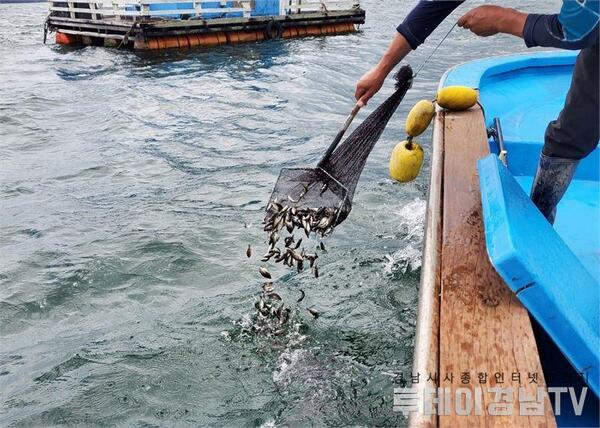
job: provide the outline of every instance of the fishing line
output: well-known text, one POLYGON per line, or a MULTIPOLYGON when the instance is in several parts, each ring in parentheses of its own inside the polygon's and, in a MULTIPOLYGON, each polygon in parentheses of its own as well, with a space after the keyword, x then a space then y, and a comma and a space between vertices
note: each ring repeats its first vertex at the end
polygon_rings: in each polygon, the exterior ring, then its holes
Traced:
POLYGON ((457 23, 454 23, 453 25, 437 45, 430 54, 424 61, 421 65, 417 70, 413 77, 416 77, 422 69, 435 53, 438 49, 443 43, 450 34, 455 27, 456 27, 457 23))

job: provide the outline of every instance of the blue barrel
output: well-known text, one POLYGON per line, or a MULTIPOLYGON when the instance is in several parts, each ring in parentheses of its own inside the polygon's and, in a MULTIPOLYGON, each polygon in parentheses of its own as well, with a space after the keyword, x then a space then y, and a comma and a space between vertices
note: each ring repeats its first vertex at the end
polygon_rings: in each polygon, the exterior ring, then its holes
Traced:
POLYGON ((279 12, 280 4, 280 0, 255 0, 255 7, 251 14, 253 16, 276 16, 280 15, 280 10, 279 12))

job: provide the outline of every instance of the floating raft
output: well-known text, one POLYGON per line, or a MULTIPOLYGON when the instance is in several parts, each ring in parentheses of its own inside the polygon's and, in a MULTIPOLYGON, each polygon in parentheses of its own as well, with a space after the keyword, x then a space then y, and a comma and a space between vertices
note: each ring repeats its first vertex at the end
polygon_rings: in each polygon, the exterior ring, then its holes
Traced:
POLYGON ((182 2, 178 0, 114 0, 110 2, 100 2, 93 0, 83 0, 76 2, 62 2, 50 1, 46 30, 56 32, 56 43, 61 44, 83 44, 101 46, 125 46, 142 50, 185 48, 260 41, 270 39, 342 34, 356 31, 356 26, 365 22, 365 13, 358 0, 327 1, 281 0, 218 1, 198 0, 191 2, 182 2))

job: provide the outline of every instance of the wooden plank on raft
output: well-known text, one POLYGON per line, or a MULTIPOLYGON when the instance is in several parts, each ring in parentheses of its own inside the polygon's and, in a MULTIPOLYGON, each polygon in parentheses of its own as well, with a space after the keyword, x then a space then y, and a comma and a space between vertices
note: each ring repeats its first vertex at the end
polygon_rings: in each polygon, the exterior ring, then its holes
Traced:
POLYGON ((523 387, 528 399, 537 398, 538 389, 546 386, 528 313, 498 275, 491 264, 486 251, 476 161, 489 153, 486 131, 481 109, 477 106, 465 112, 446 112, 444 116, 444 158, 442 248, 441 270, 439 386, 450 389, 450 397, 453 403, 448 415, 440 414, 438 422, 441 427, 552 427, 556 425, 550 402, 546 394, 542 397, 543 409, 540 415, 522 415, 519 398, 519 387, 523 387), (478 390, 482 392, 481 413, 473 408, 467 416, 457 415, 455 401, 458 388, 467 388, 474 400, 478 390), (488 388, 506 388, 512 392, 512 397, 494 395, 498 392, 488 388), (500 399, 500 406, 494 409, 493 401, 500 399), (492 415, 498 411, 511 415, 492 415), (531 380, 537 375, 537 384, 531 380), (510 404, 502 406, 502 400, 510 404))

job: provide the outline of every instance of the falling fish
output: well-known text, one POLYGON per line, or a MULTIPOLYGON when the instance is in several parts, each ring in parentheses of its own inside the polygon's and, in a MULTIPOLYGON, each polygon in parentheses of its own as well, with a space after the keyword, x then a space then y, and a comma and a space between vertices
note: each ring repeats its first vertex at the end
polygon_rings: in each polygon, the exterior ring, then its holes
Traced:
POLYGON ((319 318, 320 315, 319 312, 311 308, 307 308, 308 312, 311 313, 311 314, 314 318, 315 319, 319 318))
POLYGON ((246 255, 249 259, 251 257, 252 253, 250 244, 249 244, 246 251, 246 255))
POLYGON ((262 267, 259 268, 259 273, 265 278, 270 279, 272 278, 271 274, 266 268, 262 267))
POLYGON ((325 246, 323 242, 321 240, 319 247, 322 251, 326 252, 327 251, 325 246))
POLYGON ((305 293, 302 289, 298 290, 300 291, 301 295, 299 299, 298 298, 297 303, 300 303, 305 297, 305 293))
POLYGON ((280 301, 282 300, 281 296, 276 293, 270 293, 266 295, 271 299, 280 301))
POLYGON ((263 291, 268 294, 269 292, 270 294, 273 290, 273 284, 272 282, 268 282, 263 284, 263 291))
POLYGON ((319 271, 317 266, 314 266, 314 274, 315 278, 318 278, 319 276, 319 271))

